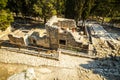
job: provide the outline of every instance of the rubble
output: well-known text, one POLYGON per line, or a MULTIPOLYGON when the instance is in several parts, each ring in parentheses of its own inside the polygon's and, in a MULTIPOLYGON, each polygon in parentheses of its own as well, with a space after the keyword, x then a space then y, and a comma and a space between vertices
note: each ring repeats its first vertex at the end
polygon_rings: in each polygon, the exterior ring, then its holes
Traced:
MULTIPOLYGON (((89 39, 88 39, 87 35, 84 35, 84 32, 80 32, 76 30, 76 25, 75 20, 62 18, 53 17, 46 23, 45 27, 45 31, 41 32, 40 30, 36 31, 32 30, 32 32, 30 31, 20 30, 13 32, 15 34, 9 34, 9 40, 14 43, 16 43, 20 45, 25 45, 25 46, 29 45, 40 46, 38 47, 50 48, 46 51, 46 55, 52 56, 57 53, 56 50, 61 47, 61 51, 58 52, 61 53, 55 56, 59 56, 59 61, 49 60, 45 58, 37 57, 24 54, 19 54, 15 52, 11 52, 4 50, 0 49, 0 60, 1 62, 10 63, 16 63, 30 65, 39 67, 44 65, 46 67, 38 69, 39 74, 45 75, 42 77, 40 76, 40 79, 48 79, 57 79, 64 80, 62 79, 70 80, 74 80, 72 79, 79 80, 119 80, 120 78, 120 51, 119 41, 114 40, 114 38, 106 32, 102 26, 98 25, 94 25, 94 27, 91 31, 92 35, 91 37, 92 39, 92 43, 89 43, 89 39), (63 50, 64 52, 66 51, 71 53, 68 54, 74 54, 74 52, 76 52, 75 54, 81 54, 84 49, 89 52, 89 56, 87 54, 87 57, 83 58, 74 56, 63 54, 63 50), (46 68, 49 66, 53 68, 59 68, 56 70, 51 70, 51 68, 46 68), (88 58, 90 56, 96 57, 98 57, 93 59, 88 58), (61 73, 63 74, 61 76, 60 72, 61 73), (70 70, 75 70, 73 71, 70 70), (52 74, 52 78, 51 77, 52 74)), ((7 80, 11 80, 15 79, 20 78, 20 80, 36 80, 36 76, 35 73, 33 69, 29 69, 26 71, 12 76, 7 80)), ((39 56, 44 54, 41 50, 39 56)), ((36 51, 30 52, 27 53, 29 54, 35 52, 36 51)), ((83 52, 84 55, 87 52, 83 52)))
POLYGON ((35 74, 35 73, 33 68, 28 68, 26 71, 16 74, 13 75, 6 80, 37 80, 35 74))
POLYGON ((93 44, 92 42, 93 48, 94 49, 96 50, 96 55, 94 55, 94 51, 93 54, 91 52, 90 54, 95 56, 100 57, 109 57, 109 55, 115 56, 119 56, 120 54, 119 47, 120 49, 120 43, 117 39, 118 35, 116 37, 115 34, 109 33, 103 28, 104 27, 99 24, 90 23, 89 22, 87 26, 91 29, 90 30, 92 40, 93 44))
MULTIPOLYGON (((120 61, 113 60, 112 58, 101 58, 101 59, 95 60, 95 62, 92 62, 91 64, 87 65, 87 67, 86 68, 89 69, 93 71, 93 73, 101 75, 101 76, 105 76, 106 77, 106 79, 114 80, 115 79, 115 80, 118 80, 120 77, 119 75, 120 75, 120 69, 119 68, 120 67, 120 61), (116 79, 114 77, 117 76, 117 78, 116 79), (112 76, 112 78, 109 77, 112 76), (118 78, 118 79, 117 78, 118 78)), ((85 66, 84 66, 85 67, 85 66)))
POLYGON ((45 25, 45 31, 46 35, 45 33, 42 37, 41 34, 44 34, 39 31, 31 30, 18 30, 8 35, 10 42, 14 43, 15 44, 26 46, 32 45, 36 46, 45 47, 43 48, 48 48, 56 50, 59 48, 67 49, 71 49, 71 50, 73 49, 77 51, 78 49, 78 51, 82 51, 82 49, 86 49, 86 53, 87 52, 89 44, 89 39, 88 41, 87 35, 83 35, 82 33, 82 36, 78 30, 77 32, 77 28, 75 20, 72 19, 58 18, 55 16, 53 16, 45 25))

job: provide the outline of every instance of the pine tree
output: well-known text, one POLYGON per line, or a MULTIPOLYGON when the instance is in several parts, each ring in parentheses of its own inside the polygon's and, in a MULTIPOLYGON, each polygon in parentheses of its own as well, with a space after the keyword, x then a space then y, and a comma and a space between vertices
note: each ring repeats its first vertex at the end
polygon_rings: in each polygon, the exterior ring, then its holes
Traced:
POLYGON ((8 27, 9 27, 11 22, 13 22, 13 17, 11 13, 7 8, 6 10, 7 0, 0 0, 0 30, 4 30, 8 27))
POLYGON ((53 0, 48 0, 50 1, 46 0, 38 0, 36 4, 34 4, 34 8, 33 6, 35 13, 36 14, 41 17, 44 18, 44 23, 46 23, 47 18, 53 17, 52 16, 57 14, 54 4, 55 1, 53 0))

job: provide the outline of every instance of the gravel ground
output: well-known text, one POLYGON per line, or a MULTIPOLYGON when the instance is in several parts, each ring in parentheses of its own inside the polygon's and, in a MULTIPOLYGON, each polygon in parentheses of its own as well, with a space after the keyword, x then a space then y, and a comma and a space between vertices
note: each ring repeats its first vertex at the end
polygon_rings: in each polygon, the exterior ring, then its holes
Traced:
POLYGON ((8 51, 1 49, 0 50, 0 62, 11 63, 16 63, 29 65, 34 66, 38 66, 45 65, 54 66, 63 67, 72 68, 77 67, 81 64, 86 64, 90 61, 92 61, 92 59, 83 58, 77 57, 66 55, 60 54, 59 61, 52 60, 40 57, 33 56, 25 54, 13 52, 8 51))
POLYGON ((102 80, 102 78, 97 74, 91 73, 93 72, 84 68, 83 68, 79 66, 83 64, 87 64, 92 61, 94 60, 90 59, 77 57, 66 55, 60 54, 60 61, 57 61, 44 58, 28 55, 20 53, 11 52, 4 50, 0 49, 0 72, 3 72, 2 73, 2 74, 0 73, 0 80, 5 80, 11 75, 16 73, 20 73, 22 71, 26 70, 26 69, 31 67, 35 69, 36 76, 38 80, 56 80, 54 79, 63 80, 102 80), (48 72, 44 73, 43 74, 43 70, 47 70, 48 72))
MULTIPOLYGON (((109 70, 113 70, 112 69, 112 68, 117 70, 117 75, 120 73, 119 70, 119 62, 117 61, 110 61, 109 60, 106 62, 105 62, 106 60, 102 59, 97 62, 96 61, 91 59, 78 57, 72 56, 61 54, 59 56, 59 61, 57 61, 40 57, 33 56, 25 54, 13 52, 7 51, 3 49, 0 49, 0 80, 6 80, 9 76, 14 74, 16 73, 20 73, 20 72, 25 70, 30 67, 34 68, 35 70, 36 76, 38 79, 39 80, 107 80, 119 80, 120 78, 120 76, 114 76, 114 73, 108 76, 105 75, 110 73, 109 72, 109 70), (40 71, 45 70, 45 68, 49 70, 50 72, 48 73, 44 73, 40 71), (101 75, 101 71, 104 72, 105 73, 103 76, 103 73, 101 75), (106 77, 110 77, 111 78, 106 78, 106 77), (108 70, 106 68, 110 69, 108 70), (106 72, 104 71, 107 70, 106 72), (113 77, 112 76, 113 74, 113 77)), ((9 38, 5 37, 1 39, 7 39, 9 38)), ((4 35, 3 32, 2 35, 4 35)), ((115 72, 116 74, 116 71, 114 71, 115 72)), ((2 37, 1 35, 0 37, 2 37)))
POLYGON ((109 59, 102 59, 96 60, 85 58, 78 57, 74 56, 64 55, 66 54, 60 54, 60 60, 58 61, 44 58, 20 53, 12 52, 2 49, 0 49, 0 80, 5 80, 11 75, 15 73, 18 73, 25 70, 30 67, 34 68, 35 70, 36 76, 38 79, 39 80, 56 80, 54 79, 63 80, 119 80, 120 78, 119 74, 120 74, 119 66, 119 62, 115 60, 115 61, 112 60, 108 58, 109 59), (46 73, 41 72, 46 69, 45 68, 50 72, 46 73), (111 72, 112 70, 112 74, 111 72))

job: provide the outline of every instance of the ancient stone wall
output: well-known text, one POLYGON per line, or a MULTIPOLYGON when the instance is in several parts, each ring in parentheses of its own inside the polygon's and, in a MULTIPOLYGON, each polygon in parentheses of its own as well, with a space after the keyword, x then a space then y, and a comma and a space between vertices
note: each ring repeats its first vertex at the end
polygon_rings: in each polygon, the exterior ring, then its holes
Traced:
POLYGON ((38 46, 42 46, 46 48, 47 48, 51 47, 49 45, 49 38, 47 36, 43 36, 45 37, 39 38, 36 42, 36 43, 38 46))
POLYGON ((39 37, 39 33, 37 32, 33 32, 28 38, 29 44, 32 45, 37 45, 37 41, 39 37))
POLYGON ((11 43, 20 45, 25 46, 24 40, 23 37, 17 37, 10 34, 8 36, 11 43))
POLYGON ((35 32, 35 33, 30 36, 29 35, 28 41, 29 39, 29 44, 31 45, 44 47, 49 48, 49 39, 46 35, 42 37, 41 38, 37 32, 35 32))
POLYGON ((36 41, 38 41, 34 38, 36 37, 30 36, 28 37, 29 45, 36 45, 36 41))
POLYGON ((59 34, 59 46, 60 48, 69 49, 75 48, 81 50, 78 48, 82 48, 83 44, 75 41, 74 37, 68 32, 64 33, 59 34), (60 45, 60 40, 64 40, 65 41, 65 45, 61 44, 60 45))
POLYGON ((75 23, 76 25, 75 21, 71 20, 68 20, 64 21, 58 21, 58 26, 62 28, 67 28, 71 29, 76 27, 75 23))
POLYGON ((49 44, 51 49, 57 49, 58 47, 58 28, 54 27, 51 27, 46 25, 46 28, 49 39, 49 44))
POLYGON ((46 23, 46 27, 47 35, 49 39, 49 44, 51 49, 59 49, 57 48, 68 49, 81 50, 81 48, 89 49, 88 48, 88 44, 86 45, 82 43, 82 40, 80 43, 80 41, 77 36, 77 39, 76 36, 75 38, 76 34, 72 34, 72 32, 75 32, 76 26, 76 22, 73 20, 72 19, 56 18, 56 21, 55 21, 51 19, 50 18, 49 22, 46 23))

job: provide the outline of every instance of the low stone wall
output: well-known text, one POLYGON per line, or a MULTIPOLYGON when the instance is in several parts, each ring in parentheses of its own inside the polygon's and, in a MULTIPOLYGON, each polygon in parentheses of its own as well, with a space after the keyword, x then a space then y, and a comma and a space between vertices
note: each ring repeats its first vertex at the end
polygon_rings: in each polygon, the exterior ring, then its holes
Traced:
POLYGON ((21 45, 25 46, 23 45, 25 45, 23 37, 16 37, 10 34, 8 36, 11 43, 21 45))
POLYGON ((46 36, 42 38, 39 38, 36 42, 36 43, 38 46, 42 46, 48 48, 50 47, 49 42, 49 40, 47 36, 46 36))

